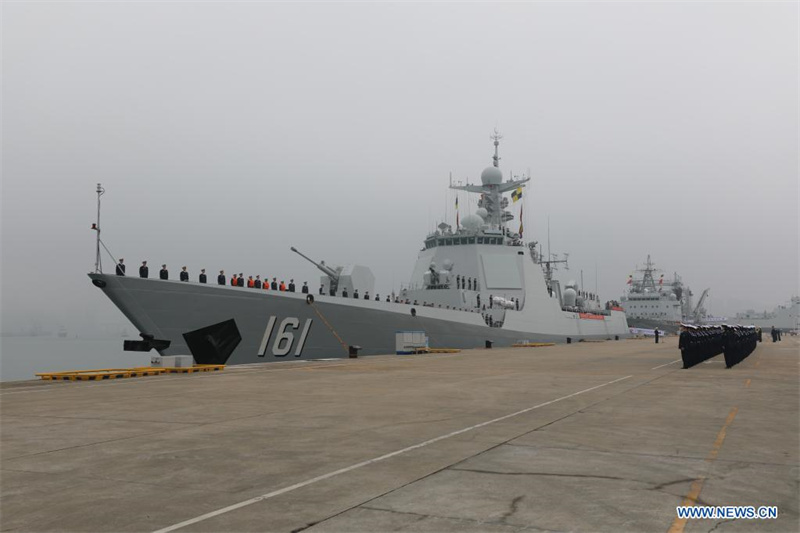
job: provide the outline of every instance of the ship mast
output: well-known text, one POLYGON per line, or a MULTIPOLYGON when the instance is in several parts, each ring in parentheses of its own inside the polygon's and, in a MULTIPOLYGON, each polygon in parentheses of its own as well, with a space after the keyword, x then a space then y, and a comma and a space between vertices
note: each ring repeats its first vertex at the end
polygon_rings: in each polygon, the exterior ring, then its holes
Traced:
POLYGON ((450 185, 450 189, 458 190, 481 195, 478 203, 479 207, 486 209, 487 213, 485 220, 491 229, 502 230, 504 223, 513 219, 514 215, 504 209, 508 206, 508 199, 503 197, 503 194, 523 187, 526 182, 530 181, 530 176, 519 179, 512 178, 504 182, 502 173, 499 168, 499 146, 502 136, 496 129, 490 138, 493 142, 495 150, 492 159, 492 166, 486 168, 481 174, 481 185, 450 185))
POLYGON ((100 248, 101 244, 100 235, 100 217, 101 197, 105 191, 99 182, 96 189, 97 195, 97 216, 96 223, 92 227, 96 232, 96 252, 95 273, 102 274, 102 269, 101 255, 100 248))
POLYGON ((490 138, 494 141, 495 151, 493 158, 493 166, 499 168, 499 159, 500 161, 499 152, 499 140, 503 138, 496 128, 493 134, 490 138))

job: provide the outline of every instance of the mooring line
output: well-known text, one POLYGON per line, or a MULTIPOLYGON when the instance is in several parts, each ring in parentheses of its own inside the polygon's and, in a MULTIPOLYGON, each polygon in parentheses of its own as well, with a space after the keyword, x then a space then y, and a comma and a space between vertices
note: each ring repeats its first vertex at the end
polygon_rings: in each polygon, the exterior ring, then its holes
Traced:
POLYGON ((326 319, 321 312, 317 307, 315 303, 312 302, 308 304, 313 308, 317 315, 335 337, 341 345, 345 352, 349 354, 349 347, 338 334, 326 319))

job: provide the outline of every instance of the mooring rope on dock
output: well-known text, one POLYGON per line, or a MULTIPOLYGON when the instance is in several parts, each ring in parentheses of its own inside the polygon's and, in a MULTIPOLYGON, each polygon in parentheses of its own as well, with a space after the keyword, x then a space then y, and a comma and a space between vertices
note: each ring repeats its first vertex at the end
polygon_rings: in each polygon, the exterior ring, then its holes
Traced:
POLYGON ((321 312, 317 307, 315 303, 311 299, 308 303, 314 310, 317 315, 335 337, 341 345, 345 352, 349 354, 349 345, 343 341, 343 340, 335 330, 330 324, 321 312))

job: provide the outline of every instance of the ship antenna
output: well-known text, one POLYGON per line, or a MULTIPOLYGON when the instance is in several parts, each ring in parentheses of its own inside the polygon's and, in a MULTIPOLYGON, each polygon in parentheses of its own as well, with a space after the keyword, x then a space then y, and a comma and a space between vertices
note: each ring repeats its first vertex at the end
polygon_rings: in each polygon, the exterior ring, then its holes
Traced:
POLYGON ((490 138, 494 141, 495 151, 493 158, 493 167, 499 167, 499 159, 500 161, 499 152, 499 142, 501 138, 502 140, 502 135, 498 131, 496 127, 493 134, 490 138))
POLYGON ((101 255, 100 248, 101 243, 100 236, 100 217, 101 197, 105 191, 99 182, 96 189, 97 195, 97 216, 96 223, 93 228, 96 232, 96 254, 95 273, 102 273, 101 255))

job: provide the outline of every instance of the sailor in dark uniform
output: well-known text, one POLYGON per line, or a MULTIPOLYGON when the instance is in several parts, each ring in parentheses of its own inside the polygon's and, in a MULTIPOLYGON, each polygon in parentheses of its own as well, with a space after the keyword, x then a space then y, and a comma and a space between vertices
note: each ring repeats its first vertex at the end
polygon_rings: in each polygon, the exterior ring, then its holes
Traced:
POLYGON ((319 295, 323 295, 324 288, 324 284, 321 284, 319 290, 319 295))
POLYGON ((369 295, 368 291, 365 291, 364 298, 365 300, 369 300, 369 295))
POLYGON ((380 301, 380 298, 379 294, 376 293, 374 300, 376 301, 380 301))
POLYGON ((294 280, 290 278, 290 282, 288 286, 288 292, 290 292, 294 293, 296 288, 295 285, 294 280))
POLYGON ((159 276, 161 280, 168 280, 168 274, 167 265, 163 264, 161 269, 159 273, 159 276))
POLYGON ((278 290, 278 284, 275 277, 273 277, 271 284, 271 289, 274 290, 278 290))
POLYGON ((180 273, 180 281, 187 282, 189 281, 189 274, 186 266, 182 266, 182 270, 180 273))
POLYGON ((237 286, 240 287, 244 287, 245 285, 243 274, 244 273, 240 273, 238 278, 237 281, 237 286))
POLYGON ((301 289, 301 293, 306 294, 310 293, 309 292, 309 289, 307 283, 308 282, 304 282, 302 287, 301 289))
POLYGON ((347 298, 348 297, 348 293, 346 288, 342 290, 342 296, 343 298, 347 298))
POLYGON ((226 285, 226 278, 224 272, 224 270, 220 270, 220 272, 217 279, 218 283, 218 285, 226 285))
POLYGON ((255 280, 254 283, 254 288, 259 289, 263 288, 262 287, 262 282, 260 279, 260 275, 257 275, 255 280))
POLYGON ((120 257, 119 262, 116 266, 116 275, 121 276, 125 276, 125 270, 124 259, 120 257))
POLYGON ((207 283, 207 277, 205 271, 205 269, 201 269, 201 272, 199 276, 199 281, 202 285, 203 284, 207 283))
POLYGON ((656 327, 654 331, 655 343, 658 344, 659 342, 659 337, 660 333, 658 329, 656 327))
POLYGON ((354 296, 352 296, 356 299, 360 298, 359 297, 358 291, 356 288, 354 291, 354 296))
POLYGON ((149 273, 149 269, 147 266, 147 261, 143 261, 142 264, 139 269, 139 274, 140 278, 148 278, 149 273))

